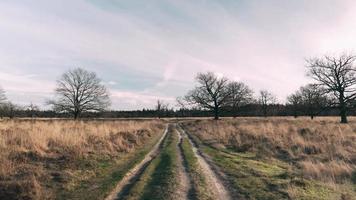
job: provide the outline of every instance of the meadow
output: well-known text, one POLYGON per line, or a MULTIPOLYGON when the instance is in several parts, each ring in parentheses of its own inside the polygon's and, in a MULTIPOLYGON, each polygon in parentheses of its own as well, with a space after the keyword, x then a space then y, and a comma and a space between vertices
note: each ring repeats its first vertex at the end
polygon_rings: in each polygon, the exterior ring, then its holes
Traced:
POLYGON ((227 178, 238 197, 249 199, 355 199, 356 189, 356 118, 351 118, 349 124, 340 124, 337 118, 329 117, 322 117, 312 120, 308 118, 274 117, 272 118, 247 118, 225 119, 219 121, 209 120, 199 120, 184 122, 183 126, 201 147, 206 154, 212 157, 213 161, 227 174, 227 178))
POLYGON ((209 199, 250 199, 265 200, 269 199, 328 200, 353 200, 356 194, 356 118, 351 117, 349 124, 340 124, 337 117, 318 117, 313 120, 305 117, 294 118, 290 117, 246 117, 242 118, 225 118, 218 120, 203 118, 180 119, 114 120, 85 120, 17 119, 0 121, 0 199, 104 199, 114 192, 118 199, 209 199), (135 178, 124 184, 123 190, 115 191, 115 186, 148 156, 155 146, 159 147, 154 157, 131 176, 135 178), (227 191, 226 194, 217 191, 219 187, 227 191))
POLYGON ((165 125, 161 122, 153 120, 148 121, 142 120, 91 120, 87 121, 59 120, 2 120, 0 124, 0 199, 70 199, 103 198, 121 177, 150 150, 163 132, 165 125))

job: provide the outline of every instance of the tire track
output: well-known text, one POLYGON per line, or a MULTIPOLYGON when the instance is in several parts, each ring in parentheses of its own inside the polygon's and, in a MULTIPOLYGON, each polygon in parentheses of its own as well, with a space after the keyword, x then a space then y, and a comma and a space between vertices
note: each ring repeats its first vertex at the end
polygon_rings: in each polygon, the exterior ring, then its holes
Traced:
POLYGON ((112 200, 121 199, 121 197, 125 196, 125 195, 136 181, 138 180, 140 176, 144 171, 145 169, 155 157, 159 154, 161 145, 166 137, 168 132, 168 124, 163 134, 159 140, 150 152, 145 156, 143 160, 128 172, 123 178, 116 186, 114 190, 104 199, 107 200, 112 200))
POLYGON ((198 148, 194 142, 189 138, 187 134, 184 130, 180 125, 176 125, 180 128, 176 129, 184 136, 187 137, 187 138, 191 145, 194 153, 198 160, 198 162, 201 168, 203 173, 207 180, 207 184, 209 188, 210 192, 211 190, 213 194, 215 198, 215 199, 224 200, 231 200, 232 198, 229 192, 225 187, 223 183, 219 178, 217 174, 213 170, 212 166, 210 166, 208 162, 201 154, 198 148))
POLYGON ((177 126, 178 125, 174 125, 174 130, 178 136, 177 151, 178 161, 179 159, 178 172, 179 176, 178 178, 179 184, 179 188, 175 199, 184 200, 190 199, 190 193, 192 188, 191 183, 191 181, 186 168, 184 159, 183 152, 181 146, 183 138, 183 137, 180 131, 178 131, 177 126))

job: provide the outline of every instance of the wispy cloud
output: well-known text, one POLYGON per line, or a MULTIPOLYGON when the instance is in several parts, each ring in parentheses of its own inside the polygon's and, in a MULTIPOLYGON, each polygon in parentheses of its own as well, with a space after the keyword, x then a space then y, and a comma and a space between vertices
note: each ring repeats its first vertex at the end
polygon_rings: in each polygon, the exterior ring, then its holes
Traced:
POLYGON ((250 0, 228 1, 199 0, 195 1, 156 0, 145 3, 141 1, 97 0, 61 1, 31 0, 6 0, 0 2, 0 84, 6 89, 10 99, 21 104, 30 100, 42 105, 45 98, 50 98, 57 78, 65 71, 74 67, 81 67, 97 72, 111 91, 113 100, 113 108, 122 109, 137 109, 145 107, 152 107, 158 98, 173 102, 176 96, 182 95, 193 87, 195 73, 202 71, 213 71, 235 80, 244 81, 256 90, 267 88, 277 95, 282 100, 301 85, 309 81, 305 76, 304 59, 311 56, 347 50, 354 50, 356 43, 354 23, 356 19, 356 3, 350 0, 285 1, 281 0, 264 1, 250 0))

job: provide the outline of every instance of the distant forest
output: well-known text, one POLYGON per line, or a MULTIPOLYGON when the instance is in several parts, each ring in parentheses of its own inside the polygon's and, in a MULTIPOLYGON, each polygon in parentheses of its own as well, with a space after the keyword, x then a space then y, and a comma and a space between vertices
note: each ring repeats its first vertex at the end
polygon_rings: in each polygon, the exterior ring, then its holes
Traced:
MULTIPOLYGON (((187 117, 214 117, 214 113, 208 110, 194 109, 181 109, 177 110, 169 109, 159 111, 152 109, 142 109, 144 110, 126 111, 114 111, 92 112, 87 112, 82 114, 82 118, 164 118, 187 117)), ((6 115, 1 117, 10 117, 29 118, 33 117, 40 118, 70 118, 72 114, 68 113, 59 113, 51 110, 45 111, 16 110, 15 110, 11 115, 6 115)), ((295 113, 294 107, 290 105, 276 104, 272 105, 268 105, 268 116, 292 116, 296 117, 303 116, 310 116, 307 108, 301 109, 298 110, 298 113, 295 113)), ((220 113, 220 117, 240 117, 244 116, 248 117, 259 116, 264 116, 263 110, 260 105, 256 104, 251 104, 249 105, 242 106, 236 114, 228 109, 222 109, 220 113)), ((328 108, 321 111, 315 116, 338 116, 340 111, 336 108, 328 108)), ((356 116, 356 110, 350 110, 349 113, 350 116, 356 116)))

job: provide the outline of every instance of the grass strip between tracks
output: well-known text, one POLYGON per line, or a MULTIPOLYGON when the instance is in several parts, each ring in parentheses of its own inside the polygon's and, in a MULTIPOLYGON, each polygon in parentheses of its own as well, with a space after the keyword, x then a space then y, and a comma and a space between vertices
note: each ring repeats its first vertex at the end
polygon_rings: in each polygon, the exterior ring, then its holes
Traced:
POLYGON ((161 200, 171 199, 177 185, 178 167, 177 149, 176 146, 178 141, 178 137, 176 133, 172 131, 172 127, 169 127, 169 131, 167 136, 164 142, 160 153, 147 167, 144 172, 139 179, 130 190, 129 193, 124 199, 154 199, 161 200))
POLYGON ((184 137, 181 146, 185 162, 189 175, 191 179, 193 189, 192 192, 191 197, 194 199, 200 199, 202 200, 213 199, 210 191, 208 191, 206 181, 204 176, 199 165, 198 160, 194 153, 192 149, 192 146, 189 141, 188 138, 184 137))

